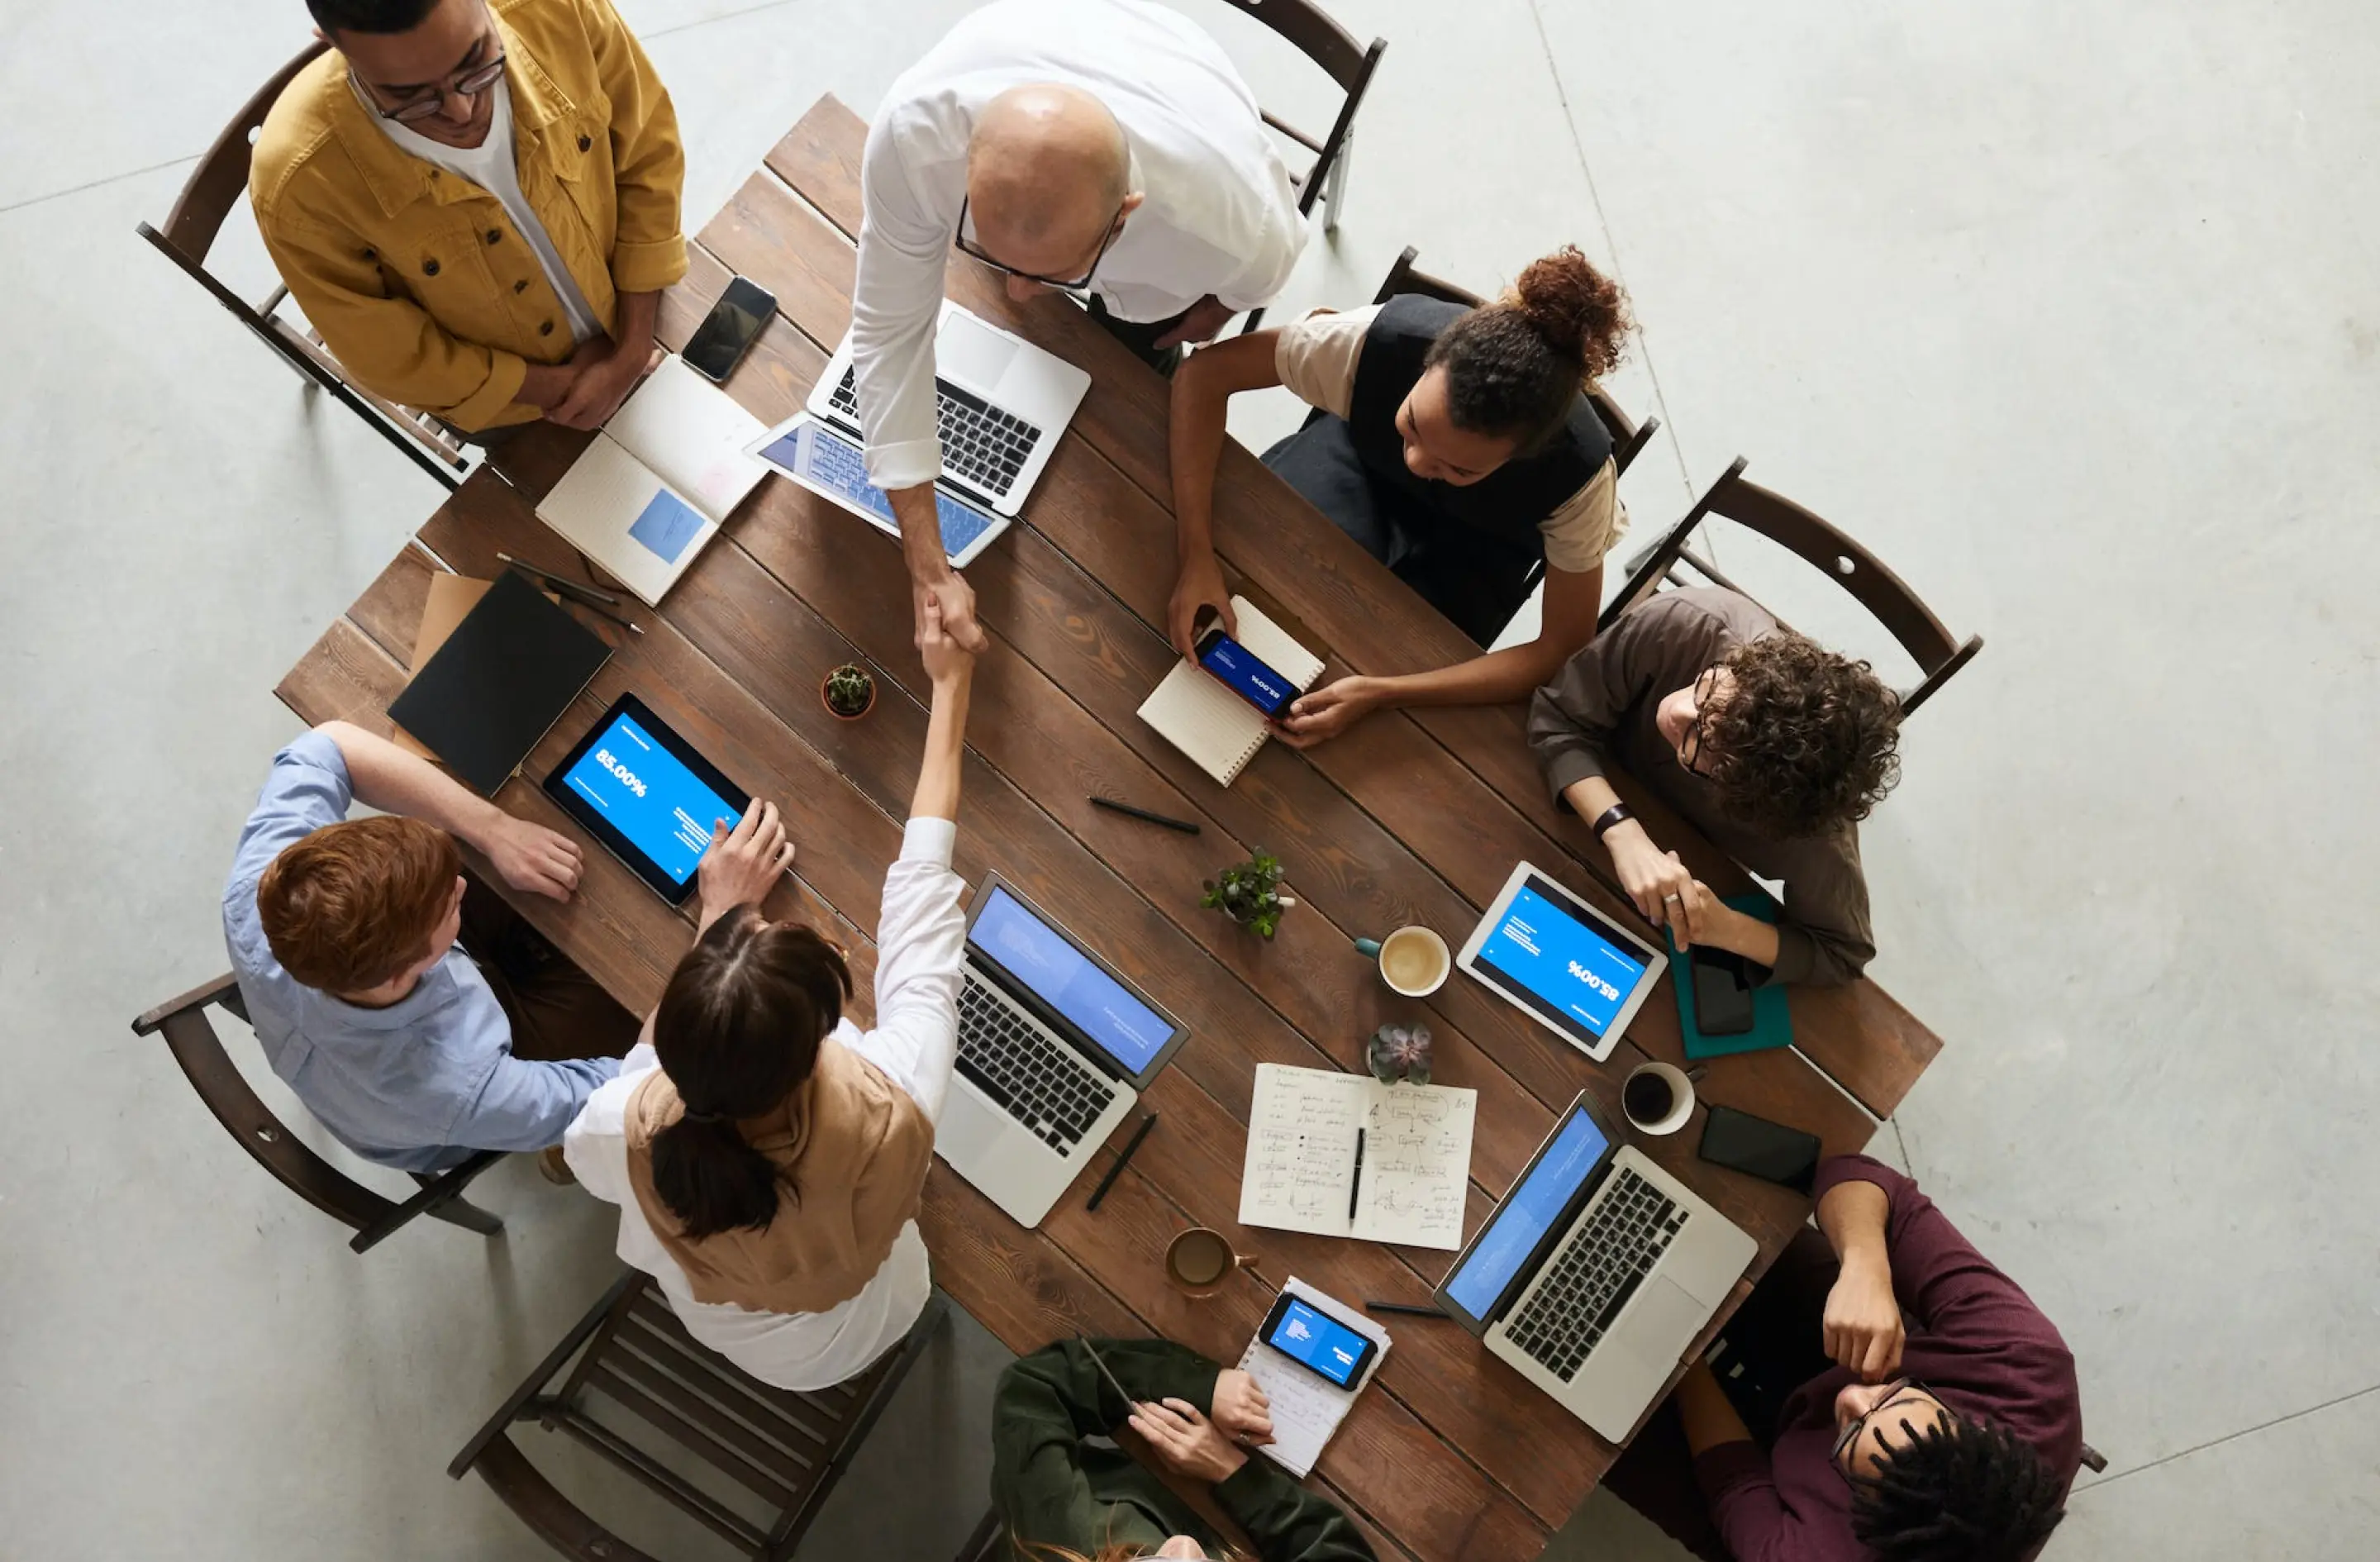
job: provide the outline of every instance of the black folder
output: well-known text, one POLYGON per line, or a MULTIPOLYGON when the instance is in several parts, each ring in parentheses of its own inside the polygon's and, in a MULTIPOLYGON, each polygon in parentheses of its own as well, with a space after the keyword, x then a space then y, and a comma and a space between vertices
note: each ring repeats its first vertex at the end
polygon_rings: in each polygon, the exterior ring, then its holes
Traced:
POLYGON ((492 797, 612 654, 609 645, 519 575, 508 570, 501 575, 389 707, 389 717, 439 756, 455 776, 481 795, 492 797))

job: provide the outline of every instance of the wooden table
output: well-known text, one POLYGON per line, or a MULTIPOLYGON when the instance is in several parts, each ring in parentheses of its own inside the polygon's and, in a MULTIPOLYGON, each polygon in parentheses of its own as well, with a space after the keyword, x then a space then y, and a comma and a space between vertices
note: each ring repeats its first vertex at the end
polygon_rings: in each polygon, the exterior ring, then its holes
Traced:
MULTIPOLYGON (((1016 528, 967 570, 992 646, 977 671, 956 867, 972 881, 994 868, 1065 919, 1194 1032, 1145 1101, 1163 1120, 1096 1216, 1081 1204, 1129 1124, 1038 1231, 1025 1231, 937 1162, 920 1218, 941 1287, 1020 1353, 1073 1332, 1165 1336, 1232 1361, 1290 1274, 1345 1297, 1425 1300, 1450 1255, 1242 1227, 1233 1220, 1257 1063, 1360 1069, 1365 1038, 1385 1019, 1426 1019, 1436 1033, 1436 1080, 1478 1091, 1469 1227, 1473 1229, 1579 1089, 1616 1113, 1619 1080, 1645 1056, 1682 1060, 1672 997, 1654 995, 1608 1063, 1598 1067, 1460 975, 1425 1004, 1390 995, 1350 941, 1418 921, 1459 942, 1520 858, 1624 917, 1585 827, 1552 807, 1524 741, 1518 707, 1381 714, 1307 754, 1269 744, 1231 789, 1220 789, 1133 714, 1174 660, 1160 629, 1173 574, 1163 384, 1078 311, 1053 298, 1012 307, 989 272, 954 256, 951 296, 1088 370, 1094 385, 1016 528), (1299 902, 1269 945, 1196 905, 1202 877, 1261 847, 1280 853, 1299 902), (1160 1265, 1168 1239, 1193 1222, 1219 1226, 1260 1264, 1218 1299, 1194 1303, 1168 1287, 1160 1265), (1196 840, 1089 808, 1087 794, 1115 795, 1203 824, 1196 840)), ((589 618, 618 653, 524 768, 541 778, 616 694, 633 689, 739 783, 787 805, 801 856, 771 912, 811 919, 852 948, 865 995, 884 871, 896 853, 926 726, 905 573, 896 545, 853 517, 772 475, 633 638, 589 618), (880 697, 864 721, 835 722, 817 693, 823 670, 851 659, 874 668, 880 697)), ((1315 1472, 1390 1558, 1532 1557, 1591 1489, 1617 1451, 1447 1323, 1397 1319, 1395 1348, 1315 1472)), ((735 272, 771 288, 780 311, 727 389, 765 423, 796 410, 849 321, 863 123, 831 97, 807 114, 697 240, 687 278, 665 297, 662 337, 679 347, 735 272)), ((467 482, 282 682, 278 694, 309 723, 340 716, 385 731, 433 571, 493 576, 499 550, 583 579, 587 567, 532 512, 585 438, 540 426, 467 482)), ((1217 543, 1235 583, 1281 606, 1336 674, 1417 671, 1473 654, 1469 643, 1244 450, 1229 445, 1217 488, 1217 543)), ((1809 1129, 1834 1153, 1859 1149, 1937 1051, 1939 1042, 1871 983, 1792 995, 1799 1047, 1714 1062, 1700 1094, 1809 1129)), ((520 909, 630 1009, 650 1008, 692 928, 601 849, 589 850, 581 892, 566 906, 523 897, 520 909)), ((1763 1269, 1809 1212, 1804 1199, 1695 1161, 1695 1127, 1645 1148, 1759 1239, 1763 1269)), ((1656 835, 1726 891, 1747 881, 1689 830, 1637 799, 1656 835)), ((574 830, 529 780, 515 777, 496 799, 517 815, 574 830)))

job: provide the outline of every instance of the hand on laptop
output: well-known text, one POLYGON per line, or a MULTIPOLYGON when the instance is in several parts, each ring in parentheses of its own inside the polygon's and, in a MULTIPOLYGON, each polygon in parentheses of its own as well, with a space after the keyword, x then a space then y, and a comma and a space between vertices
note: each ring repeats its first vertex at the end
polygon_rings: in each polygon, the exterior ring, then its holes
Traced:
POLYGON ((1845 1254, 1840 1272, 1825 1302, 1822 1325, 1825 1350, 1838 1364, 1856 1372, 1864 1383, 1885 1382, 1900 1370, 1906 1333, 1888 1267, 1881 1254, 1854 1250, 1845 1254))
POLYGON ((776 805, 755 799, 731 829, 726 820, 714 821, 711 844, 698 869, 700 907, 700 928, 705 930, 722 914, 741 905, 761 903, 776 882, 789 870, 795 857, 795 844, 787 837, 776 805))
POLYGON ((1212 1396, 1213 1421, 1230 1440, 1244 1446, 1261 1446, 1273 1441, 1269 1397, 1249 1373, 1236 1369, 1227 1369, 1219 1373, 1212 1396))
POLYGON ((577 843, 554 831, 506 814, 474 844, 485 854, 506 885, 517 890, 542 895, 559 900, 567 900, 578 883, 582 855, 577 843))
POLYGON ((1146 1400, 1136 1406, 1128 1422, 1162 1463, 1178 1473, 1213 1484, 1226 1479, 1245 1466, 1247 1455, 1187 1400, 1170 1398, 1160 1403, 1146 1400))

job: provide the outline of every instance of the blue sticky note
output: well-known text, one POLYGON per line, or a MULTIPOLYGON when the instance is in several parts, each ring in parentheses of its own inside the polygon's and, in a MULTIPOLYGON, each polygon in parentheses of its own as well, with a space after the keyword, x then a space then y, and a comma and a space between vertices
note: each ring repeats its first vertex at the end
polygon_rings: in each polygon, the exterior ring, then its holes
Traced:
POLYGON ((659 490, 629 530, 628 535, 661 558, 664 563, 674 564, 687 544, 701 529, 705 519, 666 489, 659 490))

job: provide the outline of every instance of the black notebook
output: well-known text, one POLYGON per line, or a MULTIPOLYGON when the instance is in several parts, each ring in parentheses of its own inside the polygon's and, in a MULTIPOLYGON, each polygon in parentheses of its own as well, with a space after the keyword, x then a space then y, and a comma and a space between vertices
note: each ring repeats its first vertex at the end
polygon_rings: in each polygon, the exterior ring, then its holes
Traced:
POLYGON ((607 660, 612 651, 600 638, 516 573, 504 571, 389 706, 389 717, 436 754, 456 777, 485 797, 493 795, 607 660))

